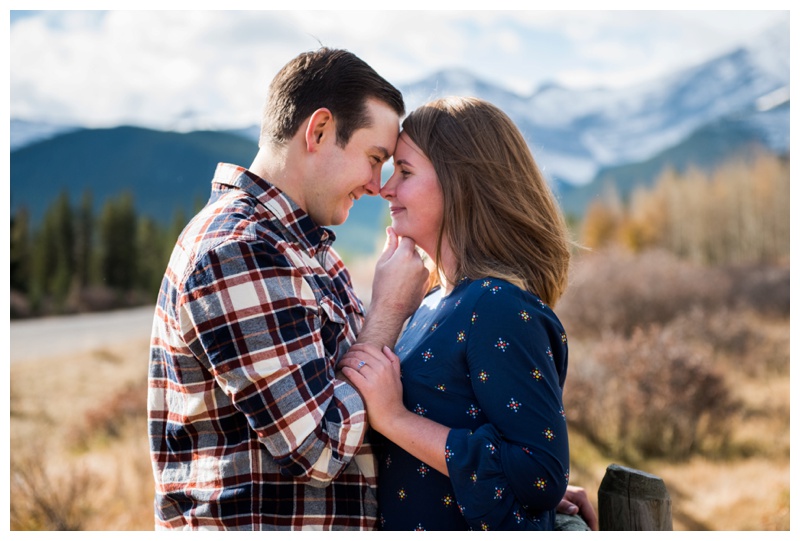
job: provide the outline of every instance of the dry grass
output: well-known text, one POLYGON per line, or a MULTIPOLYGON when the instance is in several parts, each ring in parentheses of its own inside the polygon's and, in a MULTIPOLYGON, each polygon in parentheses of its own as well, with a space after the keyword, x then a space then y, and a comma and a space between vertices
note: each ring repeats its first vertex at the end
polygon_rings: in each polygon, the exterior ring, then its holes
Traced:
POLYGON ((665 479, 673 500, 674 527, 678 530, 789 530, 789 491, 790 413, 788 269, 763 267, 709 268, 680 261, 663 252, 640 256, 610 251, 577 260, 569 293, 557 309, 570 337, 570 370, 565 391, 565 405, 571 425, 572 479, 595 495, 608 463, 615 462, 653 473, 665 479))
POLYGON ((11 364, 11 491, 12 495, 11 526, 13 530, 47 530, 70 529, 95 530, 153 530, 153 482, 148 453, 145 400, 140 397, 146 389, 148 342, 145 337, 109 349, 11 364))
MULTIPOLYGON (((153 530, 153 482, 149 459, 144 401, 148 351, 146 336, 108 349, 11 364, 11 529, 153 530)), ((585 487, 594 499, 608 463, 618 463, 650 472, 665 479, 673 501, 675 530, 789 530, 789 410, 790 396, 788 362, 789 328, 788 313, 757 309, 748 310, 730 304, 709 320, 705 300, 694 312, 679 303, 671 304, 669 332, 682 338, 687 347, 714 340, 715 347, 707 347, 703 359, 721 375, 731 399, 740 403, 741 409, 729 427, 729 453, 711 457, 694 455, 682 461, 639 457, 628 462, 594 444, 578 430, 571 429, 571 482, 585 487)), ((586 351, 603 347, 602 333, 581 335, 570 324, 571 310, 565 304, 562 317, 570 337, 570 378, 577 377, 586 351)), ((761 298, 774 288, 758 289, 770 280, 750 280, 753 298, 761 298)), ((613 269, 595 274, 606 282, 608 292, 619 292, 623 286, 611 282, 613 269)), ((658 297, 672 302, 667 288, 647 302, 629 305, 645 311, 658 297)), ((625 296, 614 309, 619 322, 637 321, 624 313, 625 296)), ((354 274, 363 283, 369 283, 369 268, 356 267, 354 274)), ((575 307, 602 317, 602 310, 576 302, 575 307)), ((686 269, 683 274, 706 283, 696 269, 686 269)), ((633 336, 635 323, 628 333, 614 339, 622 341, 633 336)), ((725 283, 730 284, 749 280, 738 276, 725 283)), ((660 266, 642 261, 644 267, 655 269, 660 266)), ((580 323, 591 330, 589 316, 580 323)), ((588 271, 584 281, 592 279, 588 271)))

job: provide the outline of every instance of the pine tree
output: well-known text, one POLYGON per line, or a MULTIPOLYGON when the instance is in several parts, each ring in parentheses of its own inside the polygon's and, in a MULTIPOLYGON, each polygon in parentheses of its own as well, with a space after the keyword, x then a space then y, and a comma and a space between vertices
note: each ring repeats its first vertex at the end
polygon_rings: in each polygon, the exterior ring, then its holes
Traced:
POLYGON ((92 267, 92 257, 94 249, 93 242, 94 219, 93 210, 93 195, 89 189, 84 192, 76 218, 76 243, 75 248, 76 280, 79 288, 83 289, 90 285, 91 281, 92 267))
POLYGON ((41 228, 34 238, 31 263, 31 295, 35 306, 45 300, 56 311, 61 311, 70 289, 75 269, 74 252, 75 242, 72 211, 67 193, 63 191, 44 216, 41 228))
POLYGON ((167 263, 165 256, 165 231, 153 220, 143 216, 138 222, 136 239, 137 243, 136 250, 139 256, 136 283, 137 290, 141 291, 147 299, 155 302, 167 263))
POLYGON ((134 208, 132 195, 126 192, 117 199, 112 199, 106 202, 101 212, 98 229, 100 244, 100 279, 108 287, 120 293, 126 293, 134 289, 137 265, 136 234, 136 216, 134 208))
POLYGON ((21 207, 11 219, 10 236, 10 288, 24 294, 29 292, 31 278, 30 274, 31 268, 31 257, 30 220, 29 213, 26 207, 21 207))

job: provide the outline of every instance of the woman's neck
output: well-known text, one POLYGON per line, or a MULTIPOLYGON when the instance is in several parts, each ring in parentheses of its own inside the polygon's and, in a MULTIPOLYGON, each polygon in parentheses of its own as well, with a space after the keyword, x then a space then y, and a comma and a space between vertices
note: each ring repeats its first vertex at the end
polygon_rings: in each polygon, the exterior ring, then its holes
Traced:
POLYGON ((443 242, 442 246, 441 261, 439 267, 441 270, 439 278, 445 295, 449 295, 459 282, 456 281, 460 278, 455 275, 457 266, 453 251, 448 242, 443 242), (455 282, 451 282, 450 280, 455 280, 455 282))

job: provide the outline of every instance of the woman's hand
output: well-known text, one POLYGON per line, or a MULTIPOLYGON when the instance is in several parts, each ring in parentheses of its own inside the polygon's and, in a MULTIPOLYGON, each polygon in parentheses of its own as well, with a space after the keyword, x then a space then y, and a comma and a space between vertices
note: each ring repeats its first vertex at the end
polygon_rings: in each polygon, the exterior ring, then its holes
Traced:
POLYGON ((402 403, 402 385, 400 377, 400 359, 385 345, 381 350, 370 344, 354 344, 340 361, 338 366, 361 395, 365 402, 370 426, 382 433, 386 423, 407 411, 402 403))
POLYGON ((365 400, 369 424, 376 430, 408 452, 444 475, 449 475, 445 458, 445 448, 450 428, 413 413, 405 408, 402 399, 402 385, 400 377, 400 360, 386 345, 381 349, 369 344, 355 344, 339 362, 342 372, 365 400))

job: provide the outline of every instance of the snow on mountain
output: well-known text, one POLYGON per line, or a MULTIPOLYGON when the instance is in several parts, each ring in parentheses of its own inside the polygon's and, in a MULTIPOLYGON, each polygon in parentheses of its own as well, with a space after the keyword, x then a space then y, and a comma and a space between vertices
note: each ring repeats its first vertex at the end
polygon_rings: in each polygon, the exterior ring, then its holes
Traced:
POLYGON ((763 143, 778 151, 787 151, 788 142, 788 109, 768 115, 755 114, 766 96, 788 96, 789 72, 789 25, 781 24, 726 55, 646 83, 627 88, 575 90, 551 84, 542 87, 530 97, 522 97, 477 79, 462 71, 445 71, 402 89, 407 96, 409 109, 436 97, 448 95, 469 95, 484 98, 506 111, 524 133, 538 162, 550 179, 578 185, 590 182, 601 168, 646 160, 665 149, 676 145, 705 125, 732 115, 748 115, 754 132, 764 134, 763 143))
MULTIPOLYGON (((444 70, 415 83, 402 86, 408 112, 431 99, 448 95, 477 96, 496 104, 512 118, 524 134, 540 167, 554 184, 582 185, 591 182, 602 169, 646 160, 682 142, 702 127, 720 120, 733 118, 747 126, 761 143, 779 152, 787 152, 789 147, 789 22, 780 24, 735 50, 697 66, 690 67, 649 82, 626 88, 569 89, 555 84, 542 85, 532 96, 521 96, 492 83, 478 78, 464 70, 444 70)), ((11 150, 74 128, 11 120, 11 150)), ((257 141, 258 126, 229 131, 257 141)))

